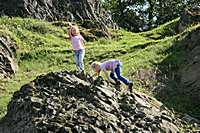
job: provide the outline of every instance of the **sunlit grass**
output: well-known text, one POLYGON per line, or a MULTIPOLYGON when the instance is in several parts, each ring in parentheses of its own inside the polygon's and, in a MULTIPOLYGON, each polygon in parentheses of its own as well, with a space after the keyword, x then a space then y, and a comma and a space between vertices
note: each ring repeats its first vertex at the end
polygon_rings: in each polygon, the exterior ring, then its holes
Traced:
MULTIPOLYGON (((19 90, 21 86, 33 80, 38 76, 50 72, 69 70, 76 70, 73 57, 73 53, 69 39, 67 37, 67 27, 60 27, 52 25, 52 23, 31 19, 0 17, 0 35, 7 35, 12 38, 19 48, 18 49, 17 56, 19 68, 18 72, 9 80, 0 82, 1 87, 0 90, 0 117, 4 116, 6 111, 6 107, 12 95, 15 91, 19 90)), ((168 64, 175 62, 181 65, 184 56, 184 52, 177 49, 172 49, 174 42, 183 39, 186 34, 199 27, 192 28, 181 34, 177 34, 173 29, 178 20, 176 19, 157 28, 151 31, 139 33, 133 33, 122 30, 116 30, 108 29, 112 32, 113 39, 104 38, 100 38, 96 41, 92 42, 85 42, 86 49, 85 62, 85 71, 91 74, 89 65, 93 61, 99 61, 101 62, 112 58, 119 59, 123 62, 122 70, 122 74, 130 80, 135 82, 135 90, 143 92, 153 96, 152 92, 143 87, 139 81, 135 81, 134 77, 134 73, 141 69, 152 69, 162 64, 168 64)), ((180 105, 178 110, 184 109, 184 105, 180 105)), ((170 101, 165 101, 165 104, 171 106, 170 101)), ((123 86, 124 89, 127 86, 123 86)))

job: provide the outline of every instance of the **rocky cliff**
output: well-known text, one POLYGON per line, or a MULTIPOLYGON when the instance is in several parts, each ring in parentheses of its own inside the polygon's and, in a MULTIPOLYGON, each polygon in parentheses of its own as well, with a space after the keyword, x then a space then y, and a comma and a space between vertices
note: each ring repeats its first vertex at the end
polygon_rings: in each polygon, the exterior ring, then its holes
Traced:
POLYGON ((178 26, 178 32, 181 32, 185 30, 186 28, 192 26, 190 25, 198 24, 200 21, 200 8, 192 8, 190 9, 185 9, 181 16, 178 26))
POLYGON ((76 20, 89 19, 97 20, 99 18, 96 16, 100 14, 100 2, 97 0, 93 1, 89 0, 43 0, 12 0, 8 1, 2 0, 0 2, 1 6, 0 10, 2 15, 14 16, 27 17, 33 17, 39 19, 49 20, 50 21, 55 20, 64 19, 72 21, 76 20))
POLYGON ((10 75, 15 73, 18 67, 16 60, 16 53, 17 47, 11 40, 9 36, 1 36, 0 34, 0 79, 9 77, 10 75))
POLYGON ((194 103, 198 103, 199 105, 200 97, 200 59, 200 27, 198 27, 186 36, 186 38, 184 39, 182 44, 188 53, 187 55, 186 62, 188 64, 184 64, 181 68, 179 72, 181 79, 180 81, 182 86, 182 90, 185 94, 190 96, 193 100, 194 103))
POLYGON ((181 92, 182 92, 186 95, 187 95, 192 98, 193 103, 200 105, 199 103, 200 97, 200 66, 200 44, 199 46, 200 38, 200 28, 198 25, 200 23, 200 8, 196 8, 194 9, 186 9, 182 16, 181 15, 179 26, 179 32, 181 32, 185 30, 186 28, 191 26, 192 25, 197 25, 196 28, 195 28, 190 32, 187 33, 184 38, 181 42, 181 45, 180 50, 184 50, 185 54, 186 52, 185 62, 186 63, 181 66, 179 71, 178 74, 180 77, 181 92))
POLYGON ((29 17, 36 18, 42 20, 53 21, 57 20, 74 21, 79 21, 90 20, 94 22, 100 23, 102 29, 105 31, 105 26, 114 27, 115 27, 115 25, 112 20, 109 14, 104 11, 101 7, 101 1, 99 0, 11 0, 7 1, 3 0, 0 0, 0 15, 16 16, 23 17, 29 17))
POLYGON ((167 110, 162 104, 153 98, 137 92, 124 94, 116 90, 114 86, 105 84, 107 83, 102 80, 93 81, 89 76, 83 76, 80 78, 72 73, 65 71, 66 72, 49 73, 49 74, 40 76, 31 82, 21 87, 19 91, 15 92, 8 106, 8 111, 5 117, 0 122, 0 132, 5 133, 14 133, 18 132, 23 133, 47 133, 51 132, 58 133, 74 132, 103 133, 103 132, 110 133, 119 132, 117 133, 130 132, 156 132, 177 133, 180 129, 181 126, 172 113, 167 110))

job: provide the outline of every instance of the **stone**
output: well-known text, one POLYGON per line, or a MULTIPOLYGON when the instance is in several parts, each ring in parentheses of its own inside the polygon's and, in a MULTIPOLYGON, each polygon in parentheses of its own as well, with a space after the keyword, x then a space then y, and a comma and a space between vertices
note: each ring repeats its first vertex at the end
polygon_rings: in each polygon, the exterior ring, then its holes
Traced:
POLYGON ((16 73, 16 72, 18 69, 18 65, 16 59, 16 52, 17 48, 16 44, 14 44, 11 40, 9 36, 0 36, 0 79, 7 78, 11 76, 12 74, 16 73))
POLYGON ((90 25, 91 26, 104 32, 101 33, 104 34, 108 35, 107 27, 117 28, 115 27, 117 27, 115 23, 113 21, 110 14, 109 13, 104 11, 101 5, 101 0, 11 0, 7 1, 3 0, 0 0, 0 15, 3 16, 3 15, 27 18, 28 17, 49 21, 56 21, 63 20, 73 22, 81 22, 82 24, 88 26, 84 23, 91 22, 90 25))
POLYGON ((112 84, 105 86, 103 78, 101 83, 96 85, 94 82, 88 82, 87 77, 80 79, 72 73, 67 71, 62 72, 49 73, 48 74, 39 76, 29 84, 25 85, 20 90, 15 93, 8 106, 8 111, 5 117, 0 120, 0 132, 5 133, 11 133, 18 132, 23 133, 32 132, 36 133, 45 132, 85 132, 100 132, 98 133, 107 132, 121 132, 119 133, 128 132, 160 132, 164 131, 169 132, 180 132, 181 125, 181 121, 173 121, 167 110, 165 114, 162 113, 164 110, 153 104, 149 103, 148 98, 153 99, 141 93, 126 94, 122 96, 117 94, 115 97, 111 97, 116 90, 112 84), (42 94, 43 90, 48 93, 48 97, 42 94), (139 102, 142 106, 136 106, 139 102), (55 88, 57 93, 53 93, 55 88), (164 117, 160 115, 166 115, 164 117))
POLYGON ((196 24, 200 22, 200 8, 192 8, 190 9, 185 9, 182 15, 181 16, 180 21, 179 19, 178 30, 179 33, 184 31, 185 29, 193 24, 196 24))
POLYGON ((180 77, 180 85, 182 88, 182 92, 187 96, 192 99, 193 103, 192 104, 200 105, 199 103, 200 97, 200 66, 199 68, 200 62, 200 57, 199 59, 200 53, 200 48, 199 44, 200 40, 200 28, 197 28, 197 29, 188 34, 184 40, 182 42, 182 46, 186 51, 187 49, 187 55, 188 55, 185 60, 186 64, 179 68, 178 74, 180 77))

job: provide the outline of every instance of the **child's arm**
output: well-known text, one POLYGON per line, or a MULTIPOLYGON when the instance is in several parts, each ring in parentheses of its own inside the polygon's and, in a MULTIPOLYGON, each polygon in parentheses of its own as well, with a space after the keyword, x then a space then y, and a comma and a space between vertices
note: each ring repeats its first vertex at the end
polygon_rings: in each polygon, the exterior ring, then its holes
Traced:
POLYGON ((85 44, 85 40, 81 34, 80 35, 80 39, 81 43, 83 46, 84 48, 85 44))
POLYGON ((71 34, 72 25, 69 21, 68 25, 69 23, 68 34, 68 35, 70 39, 72 35, 71 34))
POLYGON ((84 41, 82 38, 81 43, 83 46, 84 47, 85 46, 84 41))
POLYGON ((71 26, 68 30, 68 35, 71 40, 71 35, 72 37, 71 32, 71 26))
POLYGON ((100 76, 100 72, 96 72, 91 76, 94 77, 99 77, 100 76))
POLYGON ((110 78, 110 77, 107 71, 105 70, 103 70, 106 77, 109 82, 114 83, 110 78))
POLYGON ((98 80, 99 76, 100 76, 100 72, 96 72, 91 76, 94 82, 97 80, 98 80))

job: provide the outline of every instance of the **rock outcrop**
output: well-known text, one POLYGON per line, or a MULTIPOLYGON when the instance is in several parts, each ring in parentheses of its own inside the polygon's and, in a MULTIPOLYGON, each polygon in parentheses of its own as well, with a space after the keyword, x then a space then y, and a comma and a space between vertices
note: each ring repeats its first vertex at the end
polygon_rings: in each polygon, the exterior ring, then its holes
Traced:
POLYGON ((16 53, 17 47, 11 40, 9 36, 0 36, 0 79, 9 77, 12 73, 13 75, 17 70, 18 66, 16 60, 16 53))
POLYGON ((189 34, 188 34, 186 38, 183 42, 183 47, 184 45, 187 51, 188 51, 188 55, 186 60, 187 62, 188 63, 183 66, 182 66, 179 73, 180 73, 181 79, 182 90, 186 93, 185 94, 190 96, 193 100, 193 102, 195 102, 199 104, 200 98, 200 60, 200 27, 198 27, 198 28, 189 34))
POLYGON ((5 117, 0 122, 0 132, 5 133, 14 133, 18 132, 23 133, 47 133, 51 132, 58 133, 74 132, 103 133, 112 133, 117 132, 121 133, 126 132, 154 132, 177 133, 180 129, 179 122, 174 117, 172 113, 166 110, 166 108, 162 106, 162 104, 153 98, 140 93, 124 94, 116 90, 114 86, 105 84, 107 83, 102 80, 93 81, 89 76, 82 76, 82 78, 78 78, 75 74, 65 71, 66 72, 49 73, 49 74, 40 76, 28 84, 22 86, 19 91, 15 92, 8 106, 8 111, 5 117))
POLYGON ((102 31, 108 32, 107 31, 106 26, 112 27, 112 28, 116 27, 110 15, 102 9, 100 0, 11 0, 7 1, 3 0, 0 0, 0 15, 14 16, 25 17, 29 17, 36 18, 42 20, 53 21, 58 20, 73 21, 80 21, 82 22, 86 20, 88 21, 88 20, 99 23, 102 31))
POLYGON ((79 0, 81 1, 73 0, 24 0, 12 0, 8 1, 2 0, 0 1, 1 5, 1 14, 3 15, 14 16, 27 17, 31 17, 44 20, 48 20, 48 21, 64 19, 73 21, 75 20, 92 19, 96 20, 98 19, 97 15, 99 14, 100 10, 100 1, 96 0, 93 2, 89 0, 79 0))
POLYGON ((181 16, 178 27, 178 32, 182 32, 183 31, 188 27, 193 24, 196 24, 200 22, 200 8, 196 8, 194 9, 185 9, 185 10, 181 16))

